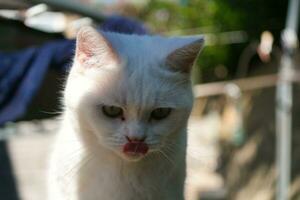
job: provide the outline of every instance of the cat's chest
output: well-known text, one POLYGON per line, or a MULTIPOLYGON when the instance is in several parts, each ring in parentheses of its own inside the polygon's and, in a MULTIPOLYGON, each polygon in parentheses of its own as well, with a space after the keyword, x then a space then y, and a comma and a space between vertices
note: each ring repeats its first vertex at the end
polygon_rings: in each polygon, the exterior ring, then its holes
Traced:
POLYGON ((167 177, 163 175, 161 170, 157 169, 150 172, 149 170, 142 171, 138 170, 126 170, 121 167, 109 167, 104 164, 100 167, 104 170, 98 169, 87 168, 81 172, 81 177, 79 176, 78 186, 79 196, 82 196, 78 199, 93 200, 140 200, 167 199, 164 197, 168 191, 166 191, 166 187, 167 177))

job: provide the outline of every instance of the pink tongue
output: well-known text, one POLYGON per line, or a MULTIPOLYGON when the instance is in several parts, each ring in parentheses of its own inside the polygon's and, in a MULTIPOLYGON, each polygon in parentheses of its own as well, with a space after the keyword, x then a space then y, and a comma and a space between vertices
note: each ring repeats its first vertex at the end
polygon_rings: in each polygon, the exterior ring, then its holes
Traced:
POLYGON ((149 149, 147 144, 143 142, 130 142, 126 143, 123 147, 123 152, 126 153, 139 153, 144 155, 148 152, 148 148, 149 149))

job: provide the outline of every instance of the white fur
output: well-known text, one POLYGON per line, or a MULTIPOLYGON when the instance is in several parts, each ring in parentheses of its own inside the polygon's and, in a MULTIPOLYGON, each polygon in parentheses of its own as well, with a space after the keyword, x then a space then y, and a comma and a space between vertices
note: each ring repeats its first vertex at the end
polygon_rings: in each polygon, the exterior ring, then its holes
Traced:
MULTIPOLYGON (((175 50, 200 38, 167 38, 156 36, 145 36, 127 35, 112 33, 102 33, 116 54, 119 61, 104 62, 104 59, 117 59, 111 57, 97 56, 91 57, 87 63, 80 63, 75 56, 74 64, 69 75, 64 94, 65 111, 63 116, 62 125, 55 144, 49 171, 49 193, 48 200, 150 200, 157 199, 174 200, 182 200, 185 175, 185 157, 187 134, 186 130, 187 122, 193 103, 193 97, 189 78, 189 74, 174 71, 165 65, 165 60, 168 55, 175 50), (126 157, 122 152, 122 147, 126 142, 125 135, 147 136, 145 142, 149 144, 150 150, 146 156, 137 160, 126 157), (118 106, 123 108, 127 119, 123 121, 117 119, 108 119, 101 111, 101 104, 118 106), (169 107, 173 109, 169 117, 161 121, 148 121, 151 111, 158 107, 169 107)), ((101 43, 96 52, 104 52, 108 49, 101 49, 101 43)))

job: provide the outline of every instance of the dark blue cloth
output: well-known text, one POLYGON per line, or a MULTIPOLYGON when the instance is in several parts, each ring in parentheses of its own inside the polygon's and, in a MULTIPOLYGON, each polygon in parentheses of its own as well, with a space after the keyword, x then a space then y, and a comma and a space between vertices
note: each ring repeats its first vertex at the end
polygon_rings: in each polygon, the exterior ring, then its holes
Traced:
POLYGON ((126 17, 126 18, 122 16, 111 16, 106 21, 105 20, 101 26, 101 30, 106 31, 111 31, 121 33, 127 33, 131 34, 132 33, 140 35, 143 35, 148 34, 148 30, 138 21, 134 19, 126 17))
MULTIPOLYGON (((21 117, 26 111, 29 104, 41 85, 46 73, 50 68, 54 68, 60 72, 66 72, 71 63, 71 60, 75 51, 75 40, 59 40, 57 41, 50 42, 40 47, 32 47, 18 52, 10 53, 0 53, 0 126, 6 122, 15 120, 21 117)), ((101 30, 108 31, 132 34, 145 34, 148 32, 141 23, 132 19, 119 16, 113 16, 106 19, 101 26, 101 30)))

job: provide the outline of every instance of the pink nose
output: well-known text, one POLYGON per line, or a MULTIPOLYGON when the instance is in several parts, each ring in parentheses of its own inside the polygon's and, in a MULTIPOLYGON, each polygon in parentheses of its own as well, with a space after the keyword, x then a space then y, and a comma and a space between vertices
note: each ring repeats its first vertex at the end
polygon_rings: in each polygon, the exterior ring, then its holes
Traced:
POLYGON ((146 138, 147 137, 141 137, 143 138, 139 137, 132 137, 126 136, 126 138, 128 141, 129 142, 144 142, 146 138))

